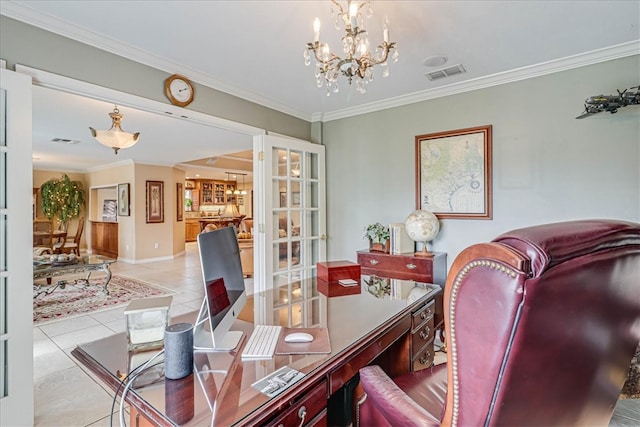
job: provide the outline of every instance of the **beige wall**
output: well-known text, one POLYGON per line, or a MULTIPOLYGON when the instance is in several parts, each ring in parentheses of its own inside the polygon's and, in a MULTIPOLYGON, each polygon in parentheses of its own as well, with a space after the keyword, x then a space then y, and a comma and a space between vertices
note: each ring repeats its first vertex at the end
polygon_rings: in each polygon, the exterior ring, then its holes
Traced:
POLYGON ((135 177, 132 181, 131 205, 136 214, 131 216, 135 219, 135 231, 124 236, 121 232, 122 240, 119 247, 134 245, 135 249, 134 259, 146 261, 171 258, 174 254, 184 251, 184 221, 176 223, 175 195, 177 182, 184 182, 184 172, 174 168, 159 166, 136 164, 135 169, 135 177), (146 181, 164 181, 164 223, 146 223, 146 181), (176 233, 176 229, 182 229, 176 233))
MULTIPOLYGON (((184 183, 184 171, 178 168, 128 163, 109 168, 105 168, 86 174, 76 174, 68 173, 71 179, 83 181, 87 195, 86 207, 82 215, 93 221, 102 221, 102 211, 104 199, 117 199, 116 185, 123 183, 130 183, 131 216, 118 216, 119 252, 119 260, 134 263, 162 259, 169 259, 182 254, 185 249, 185 234, 184 221, 177 221, 177 183, 184 183), (164 223, 146 223, 146 181, 164 181, 164 223)), ((60 177, 61 172, 41 171, 34 171, 34 185, 38 186, 49 179, 60 177)), ((91 223, 87 222, 81 247, 85 250, 90 247, 91 223)), ((77 221, 72 221, 69 228, 72 232, 76 229, 77 221)))
MULTIPOLYGON (((101 221, 102 209, 102 203, 104 192, 98 190, 105 188, 115 191, 119 183, 133 182, 134 176, 134 163, 128 163, 109 168, 100 169, 87 174, 90 191, 89 210, 89 215, 92 221, 101 221)), ((119 240, 119 247, 118 252, 120 258, 129 259, 135 259, 135 246, 129 246, 126 251, 123 242, 128 240, 122 236, 128 236, 135 231, 134 222, 132 218, 134 218, 135 211, 132 207, 130 217, 117 216, 119 240)), ((90 245, 91 225, 89 222, 87 232, 89 245, 90 245)), ((133 188, 130 195, 133 201, 133 188)), ((118 197, 114 191, 114 198, 118 197)))
MULTIPOLYGON (((185 174, 183 170, 175 168, 172 168, 172 180, 170 185, 169 198, 165 200, 165 211, 168 211, 172 211, 173 224, 172 239, 172 254, 178 254, 185 251, 185 233, 184 210, 184 206, 183 202, 184 198, 184 188, 185 174), (177 183, 181 183, 182 197, 178 197, 177 183), (182 220, 178 221, 178 208, 183 213, 182 220), (179 201, 182 201, 181 206, 178 206, 179 201)), ((167 221, 166 212, 165 213, 165 221, 167 221)))

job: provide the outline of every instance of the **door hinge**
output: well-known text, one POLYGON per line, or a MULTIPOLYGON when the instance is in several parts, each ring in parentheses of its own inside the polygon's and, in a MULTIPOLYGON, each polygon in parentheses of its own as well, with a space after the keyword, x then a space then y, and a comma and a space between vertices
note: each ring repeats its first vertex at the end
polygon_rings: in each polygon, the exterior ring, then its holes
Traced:
POLYGON ((264 161, 264 151, 260 151, 258 154, 258 160, 260 161, 264 161))

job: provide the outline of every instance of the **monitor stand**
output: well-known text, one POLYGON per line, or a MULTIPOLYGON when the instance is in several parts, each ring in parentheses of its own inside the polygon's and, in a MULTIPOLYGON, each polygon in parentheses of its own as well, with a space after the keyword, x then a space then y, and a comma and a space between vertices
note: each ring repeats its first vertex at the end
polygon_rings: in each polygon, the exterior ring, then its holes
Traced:
POLYGON ((211 327, 207 304, 205 299, 202 304, 193 330, 194 338, 193 342, 195 351, 223 351, 228 352, 236 349, 244 334, 242 331, 226 331, 221 341, 217 339, 214 345, 213 331, 211 327))

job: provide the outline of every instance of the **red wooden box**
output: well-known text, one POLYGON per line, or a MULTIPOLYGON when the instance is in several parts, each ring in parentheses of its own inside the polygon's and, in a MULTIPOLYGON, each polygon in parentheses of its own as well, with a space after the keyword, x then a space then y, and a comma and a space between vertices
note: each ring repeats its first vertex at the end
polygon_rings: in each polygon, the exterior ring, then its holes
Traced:
POLYGON ((319 279, 317 281, 317 287, 319 292, 328 297, 343 296, 347 295, 360 294, 362 286, 358 278, 358 285, 354 286, 346 286, 340 285, 338 281, 333 282, 329 282, 319 279))
POLYGON ((336 282, 341 279, 352 279, 360 282, 361 268, 359 264, 348 261, 343 260, 339 261, 317 262, 317 275, 318 279, 328 282, 336 282))

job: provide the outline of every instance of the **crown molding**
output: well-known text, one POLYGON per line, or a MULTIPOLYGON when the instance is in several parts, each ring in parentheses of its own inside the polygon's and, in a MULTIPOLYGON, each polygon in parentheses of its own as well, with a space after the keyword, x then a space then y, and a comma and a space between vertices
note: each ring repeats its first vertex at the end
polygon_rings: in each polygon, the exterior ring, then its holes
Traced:
POLYGON ((311 120, 325 122, 359 115, 411 104, 424 101, 477 90, 528 79, 582 67, 594 64, 636 55, 640 55, 640 40, 625 43, 544 63, 538 64, 461 82, 413 93, 359 106, 326 113, 314 113, 311 120))
POLYGON ((310 121, 310 115, 273 100, 236 86, 225 83, 197 70, 152 54, 148 52, 98 34, 48 14, 37 11, 25 5, 16 3, 12 1, 3 1, 2 8, 0 14, 19 21, 68 38, 128 59, 141 64, 172 74, 176 73, 189 76, 189 80, 249 101, 268 108, 273 109, 300 119, 310 121))
POLYGON ((472 91, 523 80, 635 55, 640 55, 640 40, 633 41, 564 58, 448 85, 391 98, 358 106, 323 113, 319 112, 308 114, 241 88, 227 84, 198 71, 102 36, 47 14, 39 12, 27 6, 10 1, 4 1, 0 14, 92 46, 168 73, 179 73, 189 76, 191 80, 201 84, 300 119, 312 122, 325 122, 402 106, 424 101, 472 91))
POLYGON ((86 171, 87 172, 91 173, 96 172, 107 170, 109 170, 115 167, 125 166, 130 165, 135 165, 136 163, 131 159, 128 159, 124 160, 118 161, 103 165, 100 165, 92 167, 87 168, 86 171))

